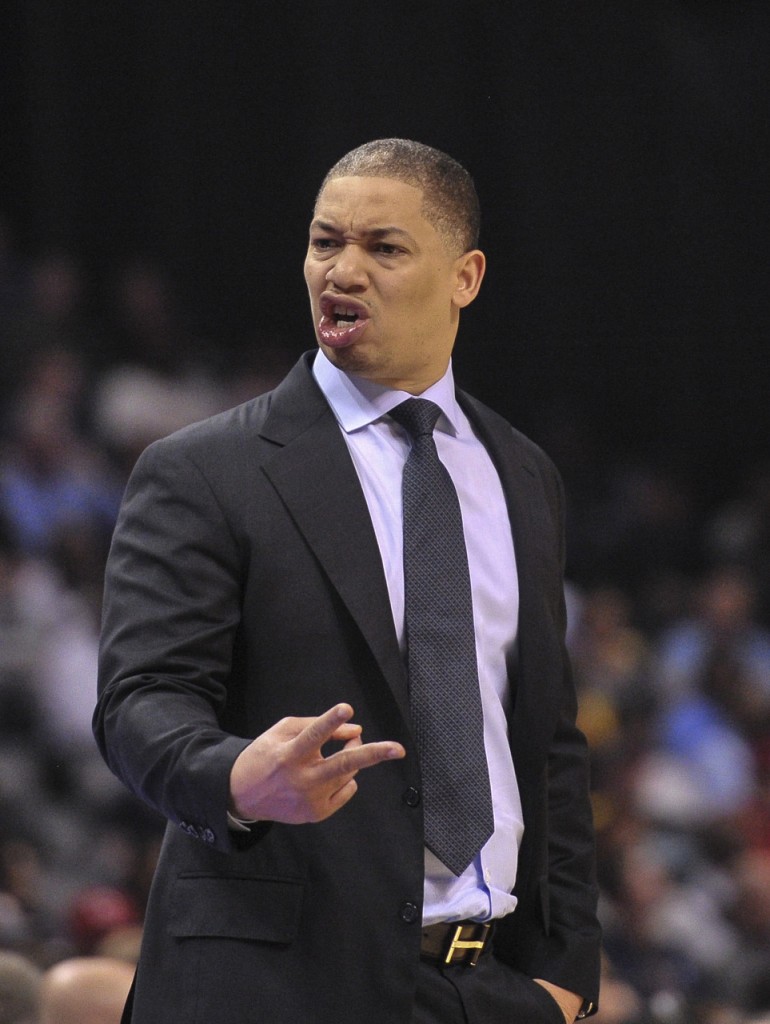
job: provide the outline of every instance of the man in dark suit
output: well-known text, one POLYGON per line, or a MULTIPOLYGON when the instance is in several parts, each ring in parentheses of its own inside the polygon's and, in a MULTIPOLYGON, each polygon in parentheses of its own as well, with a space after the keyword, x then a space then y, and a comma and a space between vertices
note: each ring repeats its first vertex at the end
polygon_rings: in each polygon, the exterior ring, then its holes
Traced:
MULTIPOLYGON (((108 564, 96 737, 112 770, 169 820, 147 913, 142 955, 125 1019, 137 1022, 358 1022, 396 1024, 570 1021, 595 1009, 598 980, 598 936, 585 744, 575 725, 575 698, 564 647, 562 490, 549 459, 501 418, 454 387, 450 359, 461 312, 477 295, 486 265, 477 245, 478 201, 468 172, 442 152, 405 140, 381 140, 352 151, 327 174, 316 202, 305 267, 319 350, 304 357, 275 391, 154 444, 141 457, 129 483, 108 564), (401 479, 413 443, 393 409, 415 394, 436 405, 435 445, 459 499, 472 596, 475 698, 483 711, 482 786, 470 782, 448 831, 452 836, 490 795, 494 824, 479 846, 450 869, 426 833, 434 797, 422 799, 428 770, 415 738, 410 703, 412 625, 406 630, 401 479)), ((438 737, 449 764, 465 755, 472 729, 466 735, 438 737)), ((443 703, 459 699, 446 684, 443 703)))

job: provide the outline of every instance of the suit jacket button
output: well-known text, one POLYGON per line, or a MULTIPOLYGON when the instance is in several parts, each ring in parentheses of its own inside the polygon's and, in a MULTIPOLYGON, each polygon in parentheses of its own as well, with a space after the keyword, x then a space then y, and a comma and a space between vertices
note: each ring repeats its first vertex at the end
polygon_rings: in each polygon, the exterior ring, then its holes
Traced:
POLYGON ((418 920, 420 915, 419 907, 414 902, 406 901, 401 906, 399 915, 402 921, 411 924, 418 920))
POLYGON ((419 806, 421 798, 419 790, 414 787, 408 787, 403 794, 403 800, 408 806, 413 808, 419 806))

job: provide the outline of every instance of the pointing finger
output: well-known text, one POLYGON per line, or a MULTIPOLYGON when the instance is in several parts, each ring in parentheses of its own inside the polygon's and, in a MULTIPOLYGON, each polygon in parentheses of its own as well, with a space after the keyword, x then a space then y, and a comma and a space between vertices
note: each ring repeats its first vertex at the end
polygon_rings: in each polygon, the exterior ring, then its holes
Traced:
POLYGON ((327 779, 338 777, 353 776, 359 771, 385 761, 403 758, 405 754, 405 750, 401 744, 393 741, 380 741, 370 743, 354 745, 348 744, 341 750, 326 758, 321 769, 327 779))

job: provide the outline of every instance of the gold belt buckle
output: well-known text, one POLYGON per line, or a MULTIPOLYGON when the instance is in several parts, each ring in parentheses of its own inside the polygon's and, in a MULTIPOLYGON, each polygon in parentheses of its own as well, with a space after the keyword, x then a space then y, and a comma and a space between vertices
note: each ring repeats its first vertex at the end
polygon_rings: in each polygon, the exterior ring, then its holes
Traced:
POLYGON ((444 964, 451 964, 456 951, 459 953, 468 950, 473 951, 468 962, 470 966, 475 966, 485 945, 486 939, 490 929, 490 925, 484 924, 478 925, 482 930, 480 939, 466 940, 462 939, 463 927, 462 925, 456 928, 444 960, 444 964))

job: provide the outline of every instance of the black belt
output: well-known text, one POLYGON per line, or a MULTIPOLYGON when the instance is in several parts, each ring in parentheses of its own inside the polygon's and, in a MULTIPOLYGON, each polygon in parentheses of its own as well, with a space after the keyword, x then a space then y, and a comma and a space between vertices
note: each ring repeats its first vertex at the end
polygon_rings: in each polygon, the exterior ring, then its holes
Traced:
POLYGON ((490 943, 492 932, 492 925, 471 921, 463 921, 452 923, 440 923, 422 928, 421 954, 423 958, 444 964, 462 964, 474 967, 481 954, 490 943))

